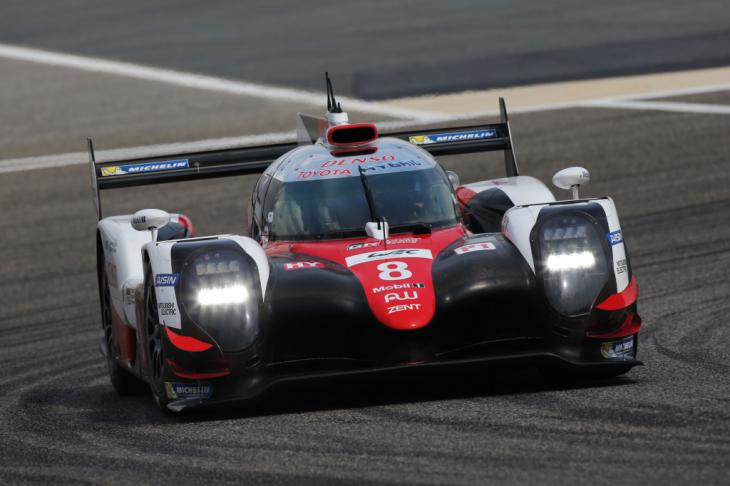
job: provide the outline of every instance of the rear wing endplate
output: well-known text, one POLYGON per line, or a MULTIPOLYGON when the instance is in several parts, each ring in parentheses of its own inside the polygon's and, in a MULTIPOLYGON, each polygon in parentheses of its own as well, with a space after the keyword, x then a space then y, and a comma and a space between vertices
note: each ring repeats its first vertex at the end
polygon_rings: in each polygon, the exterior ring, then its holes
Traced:
MULTIPOLYGON (((125 160, 96 162, 92 139, 88 139, 88 146, 92 194, 98 218, 103 217, 100 194, 103 190, 173 182, 261 173, 274 161, 304 142, 300 137, 299 142, 284 143, 191 153, 166 156, 125 160)), ((517 176, 519 172, 504 100, 500 98, 500 123, 434 129, 416 130, 380 134, 402 139, 420 147, 434 156, 442 156, 503 150, 505 159, 505 171, 507 176, 517 176)))

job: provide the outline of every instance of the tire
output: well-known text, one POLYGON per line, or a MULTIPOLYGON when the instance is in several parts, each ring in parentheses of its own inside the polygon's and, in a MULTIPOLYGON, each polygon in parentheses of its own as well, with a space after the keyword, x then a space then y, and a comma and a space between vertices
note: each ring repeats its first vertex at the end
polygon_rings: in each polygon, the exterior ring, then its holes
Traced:
POLYGON ((169 415, 173 413, 166 407, 169 402, 166 395, 164 380, 166 368, 162 343, 161 328, 157 312, 157 306, 156 295, 154 291, 152 274, 150 265, 147 261, 145 265, 144 310, 143 334, 145 339, 144 345, 147 358, 147 374, 150 388, 155 404, 164 412, 169 415))
POLYGON ((123 368, 118 359, 118 351, 119 347, 112 330, 112 307, 107 273, 103 263, 103 255, 101 260, 100 283, 100 298, 102 322, 102 328, 104 335, 104 342, 107 368, 111 383, 116 392, 121 396, 138 395, 146 391, 145 384, 130 372, 123 368))

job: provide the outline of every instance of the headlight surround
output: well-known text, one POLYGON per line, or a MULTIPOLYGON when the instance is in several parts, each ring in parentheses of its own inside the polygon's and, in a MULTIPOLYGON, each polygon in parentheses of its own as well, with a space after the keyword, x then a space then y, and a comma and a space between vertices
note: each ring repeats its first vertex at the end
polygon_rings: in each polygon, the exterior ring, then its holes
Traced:
POLYGON ((192 252, 185 258, 181 269, 180 300, 184 311, 188 318, 211 337, 227 352, 241 351, 253 343, 258 335, 261 296, 258 270, 254 261, 241 250, 232 245, 220 245, 204 247, 192 252))
POLYGON ((606 284, 610 275, 610 267, 602 238, 596 223, 586 215, 575 213, 553 215, 541 224, 538 230, 538 242, 541 266, 540 272, 546 298, 554 309, 564 316, 575 317, 587 314, 595 300, 606 284))

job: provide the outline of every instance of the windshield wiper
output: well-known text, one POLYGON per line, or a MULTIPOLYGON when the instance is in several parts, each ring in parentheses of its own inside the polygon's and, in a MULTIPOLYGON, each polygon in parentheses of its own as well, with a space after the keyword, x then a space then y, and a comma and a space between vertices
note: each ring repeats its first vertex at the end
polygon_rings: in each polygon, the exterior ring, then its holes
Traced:
POLYGON ((358 167, 361 182, 363 187, 367 202, 370 216, 370 221, 378 221, 375 214, 373 199, 371 190, 368 183, 367 178, 361 164, 358 167))

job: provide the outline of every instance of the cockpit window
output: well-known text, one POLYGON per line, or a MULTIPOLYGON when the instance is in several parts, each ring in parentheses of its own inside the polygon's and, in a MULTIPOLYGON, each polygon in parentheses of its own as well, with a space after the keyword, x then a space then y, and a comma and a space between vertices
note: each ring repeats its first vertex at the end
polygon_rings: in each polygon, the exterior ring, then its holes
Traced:
MULTIPOLYGON (((371 220, 365 192, 359 177, 344 177, 309 181, 283 182, 274 179, 269 189, 265 210, 270 240, 292 240, 338 238, 357 236, 364 234, 365 223, 371 220)), ((455 223, 458 217, 450 185, 442 169, 437 166, 428 169, 386 174, 367 175, 367 181, 373 196, 375 217, 385 217, 393 233, 407 230, 415 225, 427 224, 433 227, 445 226, 455 223)))

